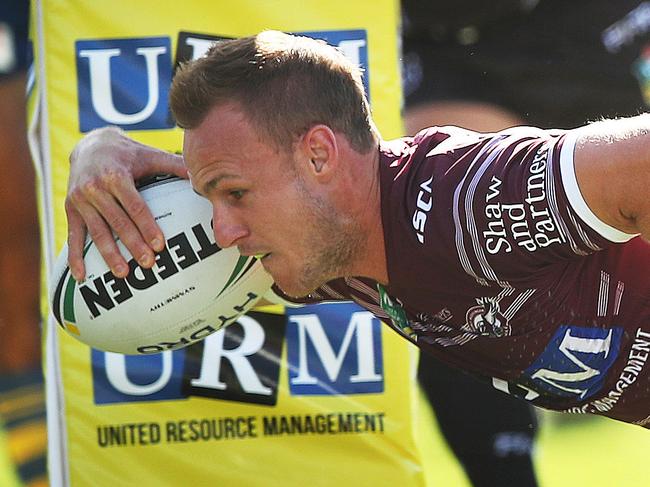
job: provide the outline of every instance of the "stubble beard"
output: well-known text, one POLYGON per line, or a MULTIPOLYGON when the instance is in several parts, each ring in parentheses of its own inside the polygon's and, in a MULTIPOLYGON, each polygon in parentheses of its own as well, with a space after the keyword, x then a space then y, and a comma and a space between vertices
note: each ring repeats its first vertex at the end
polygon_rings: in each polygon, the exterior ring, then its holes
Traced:
POLYGON ((307 193, 303 185, 300 190, 304 193, 308 217, 304 221, 308 222, 302 247, 307 250, 304 255, 304 261, 296 279, 296 287, 300 288, 301 296, 308 294, 329 281, 349 275, 349 271, 365 250, 367 246, 367 237, 359 230, 358 225, 350 215, 341 214, 329 202, 307 193))

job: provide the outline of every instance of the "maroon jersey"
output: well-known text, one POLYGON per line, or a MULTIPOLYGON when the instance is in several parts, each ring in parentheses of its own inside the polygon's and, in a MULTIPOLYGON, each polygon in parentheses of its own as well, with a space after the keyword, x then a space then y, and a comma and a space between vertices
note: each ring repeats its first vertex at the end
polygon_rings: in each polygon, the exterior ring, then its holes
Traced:
POLYGON ((425 130, 413 137, 382 143, 380 165, 382 213, 389 281, 385 288, 365 278, 341 278, 328 283, 306 298, 311 301, 351 299, 375 314, 417 345, 444 362, 489 379, 495 387, 551 409, 600 414, 645 426, 650 420, 650 381, 648 360, 650 344, 650 244, 603 223, 589 210, 578 188, 573 167, 575 132, 545 131, 524 126, 493 134, 481 134, 454 127, 438 127, 425 130))

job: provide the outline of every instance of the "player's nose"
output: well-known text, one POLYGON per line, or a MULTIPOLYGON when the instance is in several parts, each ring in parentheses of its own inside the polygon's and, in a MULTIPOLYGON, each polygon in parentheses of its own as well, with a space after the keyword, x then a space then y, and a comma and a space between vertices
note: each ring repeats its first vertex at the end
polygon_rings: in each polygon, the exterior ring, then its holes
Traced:
POLYGON ((234 214, 225 208, 213 206, 213 231, 217 245, 221 248, 226 248, 234 246, 238 244, 239 240, 246 236, 248 233, 246 226, 236 218, 234 214))

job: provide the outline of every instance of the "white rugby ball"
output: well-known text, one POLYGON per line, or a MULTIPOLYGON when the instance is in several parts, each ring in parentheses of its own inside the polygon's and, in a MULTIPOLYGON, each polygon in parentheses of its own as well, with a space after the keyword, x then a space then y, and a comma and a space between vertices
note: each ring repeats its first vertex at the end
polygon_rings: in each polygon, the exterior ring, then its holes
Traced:
POLYGON ((271 287, 272 279, 255 257, 242 257, 236 248, 220 249, 215 243, 211 224, 212 208, 208 201, 194 193, 188 181, 173 177, 160 177, 142 186, 139 190, 164 234, 166 241, 166 248, 156 256, 156 262, 152 269, 142 269, 119 240, 117 244, 130 266, 129 275, 123 279, 114 277, 92 241, 87 240, 84 250, 86 279, 78 284, 70 273, 67 262, 68 250, 66 245, 59 255, 54 268, 50 298, 52 312, 60 326, 77 339, 99 350, 130 354, 151 354, 181 348, 204 338, 231 323, 253 306, 271 287))

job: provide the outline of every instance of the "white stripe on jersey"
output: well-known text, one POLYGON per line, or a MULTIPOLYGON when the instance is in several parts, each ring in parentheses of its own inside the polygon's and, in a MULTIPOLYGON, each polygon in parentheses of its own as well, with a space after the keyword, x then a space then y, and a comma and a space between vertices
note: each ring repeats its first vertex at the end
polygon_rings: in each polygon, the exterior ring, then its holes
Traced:
POLYGON ((329 297, 334 299, 341 300, 347 300, 348 298, 339 293, 327 284, 324 284, 318 289, 328 294, 329 297))
POLYGON ((504 288, 496 297, 496 301, 499 302, 505 297, 510 295, 514 292, 514 288, 512 287, 507 287, 509 288, 504 288))
POLYGON ((560 156, 560 174, 569 203, 578 216, 583 221, 591 228, 610 241, 621 243, 626 242, 638 235, 625 233, 607 224, 594 214, 585 201, 580 191, 575 172, 574 161, 574 153, 576 141, 580 134, 580 130, 573 130, 568 133, 565 139, 560 156))
MULTIPOLYGON (((584 244, 591 249, 595 251, 603 250, 604 249, 591 241, 591 240, 585 231, 583 227, 575 218, 572 212, 569 212, 569 216, 572 223, 573 223, 574 227, 581 238, 584 244)), ((589 253, 581 250, 579 255, 589 255, 589 253)))
POLYGON ((450 337, 439 337, 434 339, 434 342, 439 345, 445 347, 454 346, 458 346, 463 345, 479 337, 476 333, 463 333, 463 334, 450 337))
POLYGON ((390 319, 386 312, 379 305, 379 292, 356 278, 345 278, 345 281, 348 286, 358 291, 362 294, 364 299, 356 295, 352 295, 352 299, 358 304, 390 324, 390 319))
POLYGON ((570 232, 568 232, 558 208, 553 167, 553 154, 551 149, 547 149, 547 158, 545 172, 547 201, 551 216, 553 219, 559 235, 563 243, 567 241, 567 234, 570 239, 571 237, 570 232))
POLYGON ((619 314, 622 298, 624 291, 624 283, 620 281, 618 281, 616 290, 614 306, 614 316, 617 316, 619 314))
POLYGON ((381 307, 365 301, 357 296, 353 296, 352 299, 355 303, 369 311, 374 315, 383 321, 389 324, 392 324, 390 317, 385 313, 381 307))
POLYGON ((503 313, 503 315, 509 322, 525 303, 536 291, 536 289, 528 289, 521 293, 510 305, 503 313))
MULTIPOLYGON (((453 209, 453 214, 455 229, 455 240, 458 257, 461 264, 466 273, 474 278, 480 285, 487 286, 487 281, 476 274, 470 262, 464 245, 463 226, 460 217, 460 195, 466 180, 475 165, 485 153, 492 149, 493 146, 498 144, 507 136, 501 135, 493 138, 485 145, 471 163, 463 178, 457 186, 454 192, 453 209)), ((469 211, 467 207, 467 198, 465 201, 465 212, 468 219, 468 226, 472 226, 475 233, 476 229, 471 210, 471 200, 469 211), (469 218, 472 214, 471 222, 469 218)), ((488 264, 483 255, 483 262, 477 254, 477 257, 482 267, 488 264)), ((485 162, 489 164, 493 161, 496 155, 487 158, 485 162)), ((492 271, 493 281, 498 281, 493 271, 492 271)), ((477 248, 476 243, 474 243, 474 248, 477 248)), ((473 241, 476 236, 472 235, 473 241)), ((486 269, 483 269, 487 275, 486 269)), ((491 270, 488 265, 488 269, 491 270)))
POLYGON ((511 287, 509 283, 500 280, 488 262, 478 236, 478 231, 473 211, 473 202, 476 189, 482 177, 495 159, 504 151, 502 149, 489 155, 485 161, 481 165, 473 177, 465 196, 465 211, 468 230, 472 240, 475 255, 480 265, 484 275, 490 280, 496 282, 503 287, 511 287))
POLYGON ((359 291, 364 294, 374 302, 378 304, 380 300, 379 292, 374 288, 355 278, 347 277, 346 276, 345 281, 348 286, 359 291))
POLYGON ((598 300, 597 312, 597 316, 602 317, 606 316, 607 312, 609 291, 610 279, 610 275, 607 273, 601 270, 600 277, 599 295, 598 300))
MULTIPOLYGON (((573 252, 578 255, 588 255, 578 247, 559 210, 557 201, 553 168, 553 163, 554 161, 552 151, 548 149, 548 156, 546 170, 547 190, 549 210, 554 220, 560 236, 564 243, 567 239, 573 252)), ((572 214, 570 210, 568 214, 572 214)))

